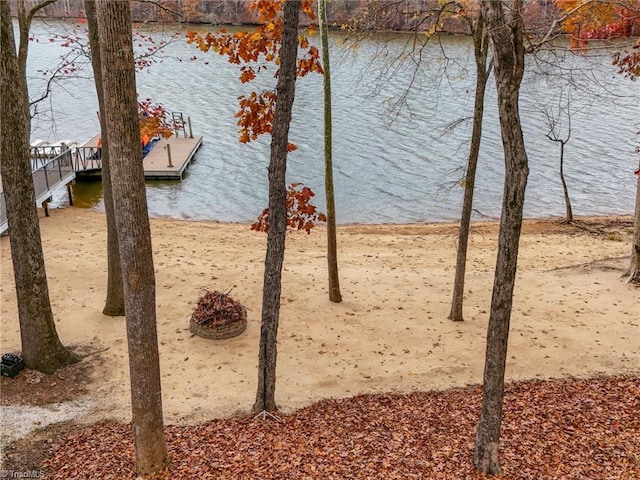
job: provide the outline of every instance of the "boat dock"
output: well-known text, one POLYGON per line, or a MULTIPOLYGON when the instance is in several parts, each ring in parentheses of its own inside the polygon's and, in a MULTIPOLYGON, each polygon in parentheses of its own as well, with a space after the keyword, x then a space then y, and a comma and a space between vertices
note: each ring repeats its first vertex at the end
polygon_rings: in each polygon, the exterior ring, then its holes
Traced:
POLYGON ((195 154, 202 144, 202 136, 195 136, 191 138, 172 137, 160 140, 143 159, 143 166, 146 179, 182 179, 184 172, 192 160, 195 154))
MULTIPOLYGON (((160 139, 143 159, 143 164, 145 179, 172 179, 181 180, 187 168, 192 161, 196 153, 202 144, 202 136, 182 137, 175 135, 166 139, 160 139)), ((79 179, 99 176, 101 168, 100 147, 98 146, 100 135, 93 138, 78 148, 81 152, 76 163, 76 174, 79 179)))
MULTIPOLYGON (((71 195, 70 184, 76 180, 100 178, 102 166, 102 154, 99 140, 100 134, 81 145, 68 141, 52 144, 39 140, 33 143, 30 147, 32 173, 36 196, 36 206, 43 207, 48 217, 48 203, 52 198, 52 191, 62 185, 66 185, 71 206, 73 202, 71 195)), ((203 141, 203 137, 192 135, 190 118, 185 122, 181 113, 173 113, 174 135, 168 138, 157 141, 143 159, 143 163, 145 179, 158 179, 181 180, 203 141)), ((0 234, 4 233, 8 228, 4 193, 0 182, 0 234)))

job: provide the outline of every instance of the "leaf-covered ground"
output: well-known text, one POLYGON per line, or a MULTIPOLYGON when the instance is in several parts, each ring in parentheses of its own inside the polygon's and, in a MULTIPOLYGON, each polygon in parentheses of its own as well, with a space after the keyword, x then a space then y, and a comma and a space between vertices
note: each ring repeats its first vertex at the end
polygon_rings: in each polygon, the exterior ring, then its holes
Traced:
MULTIPOLYGON (((217 478, 224 479, 472 479, 486 478, 472 469, 471 460, 481 395, 480 387, 399 395, 365 395, 344 399, 323 401, 276 420, 248 417, 219 420, 188 426, 173 425, 165 428, 171 465, 164 473, 151 478, 174 479, 217 478)), ((506 391, 501 456, 505 479, 640 479, 640 377, 619 377, 582 380, 538 381, 509 384, 506 391)), ((51 444, 44 467, 50 479, 134 479, 132 438, 129 425, 105 422, 75 430, 51 444)))

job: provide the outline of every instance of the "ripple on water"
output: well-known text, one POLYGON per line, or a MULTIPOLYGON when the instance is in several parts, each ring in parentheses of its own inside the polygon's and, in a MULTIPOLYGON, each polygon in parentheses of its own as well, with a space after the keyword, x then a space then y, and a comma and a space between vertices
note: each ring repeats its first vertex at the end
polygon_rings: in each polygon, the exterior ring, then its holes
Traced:
MULTIPOLYGON (((334 43, 333 87, 334 179, 339 223, 417 222, 455 220, 459 215, 462 189, 458 183, 464 172, 472 122, 464 121, 451 128, 457 120, 472 115, 474 74, 464 68, 439 79, 438 51, 428 52, 431 59, 407 94, 408 107, 391 116, 390 109, 404 94, 413 72, 408 65, 389 77, 384 75, 385 62, 402 49, 402 39, 389 42, 389 56, 373 58, 383 47, 373 39, 363 41, 355 54, 334 43)), ((208 65, 201 61, 186 61, 196 50, 182 42, 172 43, 162 62, 137 75, 139 95, 161 102, 171 111, 182 111, 190 115, 195 133, 205 136, 203 145, 183 182, 150 182, 146 185, 151 215, 226 221, 253 221, 267 204, 268 139, 241 145, 237 140, 237 97, 248 92, 250 86, 239 84, 237 67, 216 55, 205 55, 208 65)), ((613 76, 607 61, 600 61, 582 81, 587 87, 572 95, 571 138, 565 149, 565 172, 576 215, 632 213, 635 199, 637 157, 634 152, 639 111, 633 84, 613 76), (616 105, 605 102, 605 89, 621 93, 616 105), (597 93, 596 76, 603 88, 597 93)), ((558 145, 545 138, 549 128, 541 107, 558 105, 558 94, 566 87, 557 76, 535 76, 530 70, 523 83, 521 99, 522 126, 530 160, 530 174, 524 214, 531 217, 564 215, 564 207, 558 173, 558 145)), ((305 183, 316 192, 315 204, 324 205, 324 181, 321 76, 311 75, 298 81, 290 137, 300 148, 289 157, 287 179, 305 183)), ((54 92, 52 103, 57 125, 38 118, 34 124, 33 138, 87 140, 99 130, 96 116, 86 114, 97 110, 93 85, 88 81, 76 80, 71 88, 54 92)), ((478 169, 474 207, 484 215, 499 217, 504 170, 494 84, 488 85, 483 136, 478 169)), ((30 44, 31 87, 41 86, 36 70, 55 62, 63 49, 58 43, 43 42, 30 44)), ((449 57, 467 65, 471 54, 469 39, 442 39, 449 57)), ((568 56, 562 65, 565 72, 571 71, 576 84, 586 58, 568 56)), ((100 186, 74 187, 81 202, 96 204, 100 186)), ((50 38, 52 29, 64 30, 64 23, 49 22, 49 27, 35 21, 33 33, 50 38)), ((270 88, 275 81, 268 73, 253 88, 270 88)))

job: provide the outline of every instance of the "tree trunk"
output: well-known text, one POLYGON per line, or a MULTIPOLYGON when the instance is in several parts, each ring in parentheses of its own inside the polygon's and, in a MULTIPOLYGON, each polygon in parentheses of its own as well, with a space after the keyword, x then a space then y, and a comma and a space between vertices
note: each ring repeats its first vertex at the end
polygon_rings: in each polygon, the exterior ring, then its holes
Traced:
POLYGON ((148 216, 141 149, 132 40, 130 3, 114 0, 97 2, 97 13, 105 104, 103 115, 105 119, 109 144, 113 197, 119 200, 114 203, 123 278, 131 388, 132 417, 137 473, 144 474, 159 471, 167 465, 167 452, 163 434, 163 423, 159 361, 156 325, 155 284, 150 227, 148 216))
POLYGON ((560 144, 560 161, 559 172, 562 186, 566 212, 565 220, 567 224, 573 221, 573 216, 571 203, 570 198, 568 193, 568 189, 564 175, 564 149, 566 141, 562 140, 558 140, 560 144))
POLYGON ((476 81, 471 145, 468 160, 465 182, 463 204, 460 224, 453 295, 449 319, 455 321, 463 321, 463 306, 467 251, 473 202, 476 173, 482 134, 482 130, 484 107, 484 101, 489 72, 487 64, 489 40, 488 33, 485 28, 482 13, 480 12, 473 32, 474 48, 476 67, 476 81))
POLYGON ((628 277, 627 283, 636 285, 640 285, 640 166, 636 173, 638 177, 637 183, 635 211, 634 226, 632 244, 632 248, 629 267, 624 275, 628 277))
POLYGON ((494 68, 498 97, 499 114, 505 161, 505 179, 497 258, 487 336, 486 356, 483 379, 483 394, 481 415, 477 429, 474 457, 475 467, 487 474, 499 474, 501 470, 499 459, 499 442, 504 390, 504 381, 510 321, 517 264, 519 241, 521 231, 525 189, 528 175, 528 161, 521 127, 518 102, 520 86, 524 69, 524 56, 522 12, 522 0, 515 0, 508 5, 512 13, 509 19, 505 18, 502 0, 487 0, 482 3, 483 12, 492 41, 494 56, 494 68))
MULTIPOLYGON (((60 367, 74 362, 79 359, 61 344, 56 331, 50 300, 42 246, 29 151, 29 142, 31 125, 26 74, 27 45, 20 45, 21 59, 17 55, 9 3, 2 1, 0 5, 0 139, 0 171, 5 195, 21 337, 22 356, 28 368, 51 374, 60 367)), ((30 25, 29 14, 23 8, 20 12, 21 38, 28 40, 28 31, 21 31, 30 25)))
POLYGON ((289 127, 295 92, 298 34, 299 0, 285 2, 284 11, 284 21, 280 57, 281 61, 277 85, 277 100, 272 133, 271 152, 269 171, 269 227, 265 262, 259 359, 258 385, 255 404, 252 408, 256 411, 277 411, 275 398, 277 343, 281 289, 281 274, 284 257, 287 220, 286 203, 286 167, 289 127))
POLYGON ((332 158, 332 110, 331 87, 330 60, 326 6, 326 0, 319 0, 318 4, 319 14, 319 25, 322 49, 322 59, 324 71, 323 81, 324 101, 324 143, 325 165, 325 185, 327 220, 327 258, 328 264, 329 300, 339 304, 342 300, 340 289, 337 256, 336 219, 332 158))
MULTIPOLYGON (((124 305, 124 293, 121 267, 112 192, 109 159, 108 141, 104 116, 100 114, 100 126, 102 143, 101 148, 102 174, 102 185, 107 223, 107 263, 108 267, 107 288, 107 294, 103 314, 110 316, 125 316, 124 305)), ((104 97, 102 81, 101 60, 96 13, 95 0, 84 0, 84 5, 88 26, 88 34, 91 53, 91 59, 100 113, 104 112, 104 97)))

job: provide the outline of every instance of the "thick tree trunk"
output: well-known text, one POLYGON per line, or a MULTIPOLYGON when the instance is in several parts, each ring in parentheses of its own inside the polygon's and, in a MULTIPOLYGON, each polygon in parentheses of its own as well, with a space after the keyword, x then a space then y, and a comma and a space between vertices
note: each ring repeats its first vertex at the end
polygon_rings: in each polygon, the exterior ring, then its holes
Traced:
POLYGON ((106 124, 111 164, 111 175, 119 245, 123 277, 131 387, 132 417, 137 473, 144 474, 159 471, 167 464, 167 452, 163 434, 163 422, 159 360, 156 326, 155 285, 150 227, 147 208, 137 104, 130 9, 129 3, 115 0, 97 2, 97 11, 105 104, 103 114, 106 124))
POLYGON ((459 232, 455 276, 451 308, 448 318, 454 321, 463 321, 464 285, 465 279, 468 244, 477 166, 481 141, 484 107, 484 101, 489 73, 487 65, 489 38, 484 25, 484 21, 481 13, 479 12, 473 35, 476 66, 476 81, 471 145, 468 160, 465 182, 463 202, 459 232))
POLYGON ((329 298, 331 302, 340 303, 342 299, 340 290, 337 257, 336 218, 332 160, 332 108, 330 62, 326 5, 326 0, 319 0, 318 4, 319 14, 319 25, 322 49, 322 59, 324 71, 323 81, 324 103, 324 142, 325 164, 325 186, 327 217, 327 251, 329 298))
MULTIPOLYGON (((125 316, 124 305, 124 291, 113 201, 109 160, 108 141, 104 115, 100 113, 100 124, 102 144, 101 149, 102 173, 102 185, 107 225, 107 266, 108 270, 107 283, 107 294, 103 314, 110 316, 125 316)), ((100 112, 104 112, 104 97, 102 81, 101 60, 96 13, 95 0, 84 0, 85 13, 87 18, 89 43, 91 51, 91 61, 93 69, 99 108, 100 112)))
POLYGON ((289 127, 295 90, 298 36, 298 22, 300 1, 286 1, 284 8, 284 22, 280 55, 281 60, 277 86, 277 100, 272 133, 271 152, 269 171, 269 226, 264 277, 258 375, 258 385, 255 404, 252 408, 256 411, 277 411, 277 406, 275 400, 277 341, 281 295, 281 274, 284 257, 287 221, 286 202, 286 165, 289 127))
MULTIPOLYGON (((26 71, 27 46, 20 46, 23 60, 19 61, 15 46, 13 26, 9 4, 3 1, 0 6, 0 170, 6 202, 12 259, 15 281, 23 358, 27 367, 46 373, 52 373, 61 366, 75 362, 79 359, 62 345, 57 334, 51 307, 37 212, 29 152, 30 118, 26 71)), ((25 21, 26 12, 22 9, 20 22, 21 28, 28 28, 31 21, 25 21)), ((19 38, 28 38, 28 30, 19 38)))
POLYGON ((519 116, 519 91, 524 69, 524 55, 522 14, 522 0, 515 0, 509 4, 511 14, 509 19, 505 19, 503 0, 487 0, 482 3, 483 12, 492 41, 494 54, 494 68, 498 97, 499 114, 505 161, 505 179, 497 258, 487 336, 486 356, 484 368, 482 410, 477 430, 474 457, 475 467, 487 474, 497 474, 501 471, 499 459, 499 445, 504 389, 504 381, 510 320, 517 267, 519 240, 521 232, 525 190, 528 176, 528 162, 519 116))
POLYGON ((565 178, 564 173, 564 149, 566 141, 562 140, 558 140, 560 144, 560 157, 559 172, 562 186, 566 212, 565 219, 566 222, 569 223, 573 221, 573 216, 571 203, 565 178))

